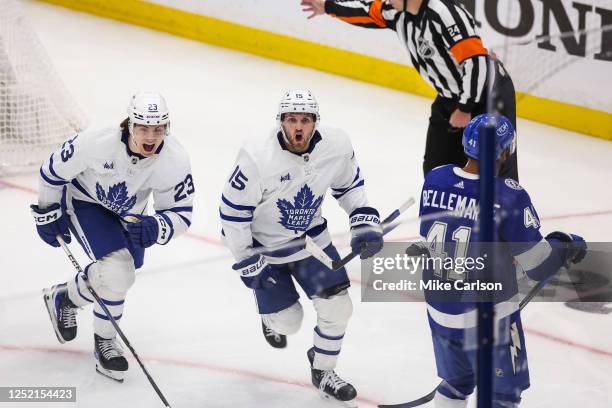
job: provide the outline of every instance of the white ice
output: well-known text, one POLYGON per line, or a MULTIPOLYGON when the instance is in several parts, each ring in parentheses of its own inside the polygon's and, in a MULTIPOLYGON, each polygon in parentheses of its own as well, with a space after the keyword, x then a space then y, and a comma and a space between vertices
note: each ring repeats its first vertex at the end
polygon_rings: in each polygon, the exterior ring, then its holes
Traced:
MULTIPOLYGON (((219 241, 218 200, 241 141, 269 130, 274 124, 278 99, 286 88, 307 87, 319 98, 323 122, 344 129, 351 135, 372 203, 385 214, 410 196, 418 195, 422 181, 421 164, 430 100, 308 69, 301 68, 43 4, 26 2, 26 11, 63 80, 96 127, 118 124, 124 117, 129 96, 137 89, 157 89, 165 95, 171 108, 172 132, 189 150, 197 189, 194 222, 189 233, 164 247, 148 249, 145 264, 127 298, 122 328, 173 407, 328 407, 311 385, 305 351, 310 347, 315 318, 307 298, 302 298, 306 313, 302 330, 290 338, 287 350, 272 350, 263 339, 252 295, 230 269, 232 258, 219 241)), ((92 318, 90 309, 78 315, 79 337, 66 345, 58 344, 42 302, 41 288, 74 277, 72 268, 61 251, 45 245, 37 237, 27 205, 36 201, 37 178, 34 173, 0 179, 1 224, 0 289, 0 386, 77 386, 78 407, 157 407, 162 405, 133 358, 129 357, 131 367, 123 384, 115 383, 95 373, 92 352, 92 318)), ((543 222, 543 231, 562 230, 577 233, 592 241, 606 241, 612 226, 611 143, 519 119, 519 156, 522 185, 529 191, 543 222)), ((429 392, 438 382, 424 306, 418 303, 360 303, 359 264, 349 265, 355 310, 348 330, 337 372, 357 387, 362 407, 413 399, 429 392)), ((524 393, 524 407, 609 408, 612 392, 612 316, 594 315, 572 310, 561 304, 531 304, 524 312, 532 387, 524 393)), ((340 252, 347 253, 347 217, 329 197, 323 209, 340 252)), ((418 235, 414 220, 392 233, 393 239, 406 239, 418 235)), ((71 245, 82 263, 87 262, 79 246, 71 245)), ((22 403, 15 407, 46 405, 22 403)), ((414 207, 408 217, 417 215, 414 207)))

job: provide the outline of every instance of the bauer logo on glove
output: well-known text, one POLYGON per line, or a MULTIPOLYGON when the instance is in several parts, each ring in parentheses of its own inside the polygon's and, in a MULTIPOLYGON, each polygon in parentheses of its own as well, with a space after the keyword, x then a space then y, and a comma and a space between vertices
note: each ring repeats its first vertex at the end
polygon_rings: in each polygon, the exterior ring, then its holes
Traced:
POLYGON ((383 232, 380 223, 379 214, 377 210, 371 207, 362 207, 354 210, 350 216, 350 228, 352 237, 351 242, 352 251, 360 254, 360 259, 366 259, 373 256, 381 250, 383 245, 383 232))
POLYGON ((379 216, 373 215, 357 214, 350 219, 350 223, 353 224, 357 223, 370 224, 380 224, 379 216))
POLYGON ((260 269, 264 266, 265 262, 266 264, 265 258, 260 256, 258 261, 254 264, 249 265, 246 267, 240 270, 240 274, 243 276, 250 276, 258 274, 260 269))

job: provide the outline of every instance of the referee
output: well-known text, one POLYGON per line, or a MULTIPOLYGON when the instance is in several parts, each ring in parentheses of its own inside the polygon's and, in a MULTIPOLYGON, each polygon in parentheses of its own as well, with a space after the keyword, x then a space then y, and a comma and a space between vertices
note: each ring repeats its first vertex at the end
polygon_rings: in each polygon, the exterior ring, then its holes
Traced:
MULTIPOLYGON (((419 73, 438 93, 432 105, 423 164, 424 174, 441 165, 448 164, 465 165, 467 161, 462 144, 462 130, 474 116, 487 112, 487 102, 492 102, 493 109, 510 119, 516 129, 516 106, 514 86, 510 77, 499 60, 489 54, 477 33, 474 19, 461 4, 454 0, 301 0, 303 11, 311 13, 308 18, 326 13, 348 23, 367 28, 388 28, 396 31, 401 42, 408 51, 413 65, 419 73), (494 72, 488 73, 492 65, 494 72)), ((518 181, 517 159, 515 153, 504 163, 499 175, 518 181)))

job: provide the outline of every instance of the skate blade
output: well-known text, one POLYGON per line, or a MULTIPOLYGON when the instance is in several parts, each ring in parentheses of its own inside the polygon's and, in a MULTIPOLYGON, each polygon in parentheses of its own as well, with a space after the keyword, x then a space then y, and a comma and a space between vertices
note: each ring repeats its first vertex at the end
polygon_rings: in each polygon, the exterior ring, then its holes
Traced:
POLYGON ((330 402, 343 407, 352 408, 358 408, 358 405, 356 399, 354 399, 347 401, 341 401, 326 393, 320 390, 318 390, 320 397, 330 402))
POLYGON ((122 383, 124 382, 124 373, 126 372, 109 370, 104 368, 98 364, 96 364, 96 371, 100 374, 117 382, 122 383))
POLYGON ((53 298, 52 296, 53 292, 53 288, 46 288, 42 290, 44 303, 46 308, 53 327, 54 331, 59 342, 63 345, 66 341, 62 337, 59 331, 58 326, 57 318, 55 314, 55 308, 53 304, 53 298))

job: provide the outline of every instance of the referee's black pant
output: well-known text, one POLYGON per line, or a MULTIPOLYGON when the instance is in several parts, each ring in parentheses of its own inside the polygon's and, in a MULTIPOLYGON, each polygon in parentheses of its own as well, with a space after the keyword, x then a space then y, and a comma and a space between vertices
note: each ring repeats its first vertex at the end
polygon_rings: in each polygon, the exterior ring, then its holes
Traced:
MULTIPOLYGON (((449 122, 449 118, 458 105, 456 100, 437 96, 431 107, 431 115, 429 121, 423 165, 423 170, 425 175, 433 168, 447 164, 453 164, 462 167, 468 162, 463 150, 462 141, 463 129, 452 128, 449 122)), ((488 98, 493 98, 493 108, 500 114, 510 119, 516 130, 516 107, 515 90, 511 79, 501 64, 497 64, 493 93, 484 97, 475 106, 472 112, 472 118, 487 111, 487 104, 488 98)), ((511 178, 518 181, 517 156, 516 152, 502 165, 499 176, 511 178)))

